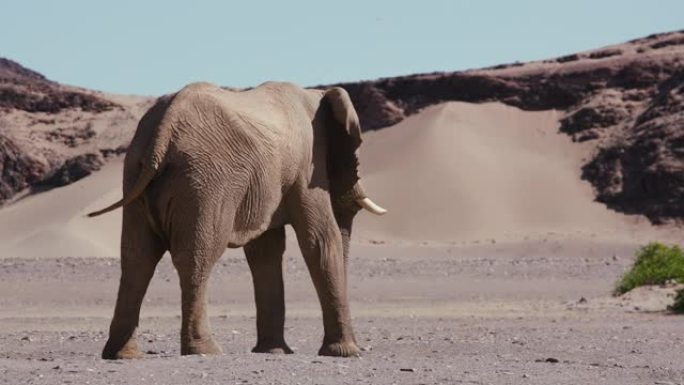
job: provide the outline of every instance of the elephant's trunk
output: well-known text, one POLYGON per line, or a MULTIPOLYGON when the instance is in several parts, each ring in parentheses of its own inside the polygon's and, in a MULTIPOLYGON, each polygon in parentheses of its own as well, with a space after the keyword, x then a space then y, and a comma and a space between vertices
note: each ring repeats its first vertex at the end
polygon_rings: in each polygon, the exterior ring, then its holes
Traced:
POLYGON ((336 212, 335 217, 341 236, 343 256, 344 272, 344 281, 346 286, 347 282, 348 262, 349 258, 350 242, 352 229, 353 219, 356 213, 352 212, 336 212))
MULTIPOLYGON (((345 282, 348 262, 353 219, 357 211, 349 211, 342 209, 335 210, 335 216, 340 232, 342 240, 343 251, 345 270, 345 282)), ((368 198, 360 181, 357 181, 348 197, 350 196, 359 206, 377 215, 381 215, 388 212, 368 198)))
POLYGON ((353 221, 351 217, 344 216, 343 218, 338 218, 338 224, 342 240, 343 254, 345 267, 345 271, 346 271, 349 254, 350 243, 352 227, 352 223, 353 221))

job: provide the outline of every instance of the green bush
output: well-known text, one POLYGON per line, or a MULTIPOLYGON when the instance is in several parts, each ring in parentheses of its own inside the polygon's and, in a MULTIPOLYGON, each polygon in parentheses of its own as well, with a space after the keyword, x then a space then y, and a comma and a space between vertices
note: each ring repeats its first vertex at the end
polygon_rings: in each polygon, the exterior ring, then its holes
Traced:
POLYGON ((622 276, 615 289, 615 295, 619 295, 627 292, 638 286, 647 285, 663 284, 670 279, 684 284, 684 254, 678 246, 674 245, 670 247, 658 242, 652 242, 641 248, 636 254, 636 259, 633 267, 622 276))

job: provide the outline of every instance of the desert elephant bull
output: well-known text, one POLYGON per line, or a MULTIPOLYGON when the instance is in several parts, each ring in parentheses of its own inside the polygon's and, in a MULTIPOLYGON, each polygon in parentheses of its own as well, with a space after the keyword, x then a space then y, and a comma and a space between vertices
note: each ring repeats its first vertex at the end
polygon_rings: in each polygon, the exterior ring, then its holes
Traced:
POLYGON ((125 157, 122 200, 89 216, 95 216, 123 206, 120 287, 108 339, 102 355, 106 359, 141 357, 135 336, 142 301, 157 264, 167 249, 179 274, 182 296, 181 354, 212 354, 222 352, 212 337, 207 315, 207 283, 213 266, 227 247, 243 247, 253 277, 257 314, 257 342, 253 352, 291 353, 284 339, 285 312, 282 269, 286 224, 292 225, 319 298, 323 313, 324 335, 320 355, 351 356, 359 353, 352 326, 347 294, 346 264, 353 219, 361 207, 378 215, 386 212, 368 198, 359 181, 358 156, 361 134, 358 116, 346 91, 341 88, 324 90, 303 89, 291 84, 270 82, 246 91, 229 91, 207 83, 190 84, 175 94, 161 97, 142 118, 125 157))

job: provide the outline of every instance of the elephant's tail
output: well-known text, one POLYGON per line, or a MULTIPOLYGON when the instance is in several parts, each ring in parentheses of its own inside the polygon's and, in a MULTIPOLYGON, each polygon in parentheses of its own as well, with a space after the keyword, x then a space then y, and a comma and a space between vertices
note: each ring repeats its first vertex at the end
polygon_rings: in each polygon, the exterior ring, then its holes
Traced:
POLYGON ((159 129, 156 132, 152 142, 153 144, 140 161, 141 166, 141 170, 135 183, 131 189, 127 192, 121 200, 103 209, 86 214, 89 217, 94 217, 109 212, 126 205, 132 202, 140 196, 161 168, 166 156, 167 151, 173 134, 173 124, 170 123, 171 118, 167 115, 159 125, 159 129))
POLYGON ((107 207, 97 211, 91 212, 86 215, 89 217, 94 217, 109 212, 126 205, 132 202, 142 194, 149 183, 153 179, 156 174, 157 170, 151 167, 144 167, 135 184, 128 194, 123 198, 117 202, 107 207))

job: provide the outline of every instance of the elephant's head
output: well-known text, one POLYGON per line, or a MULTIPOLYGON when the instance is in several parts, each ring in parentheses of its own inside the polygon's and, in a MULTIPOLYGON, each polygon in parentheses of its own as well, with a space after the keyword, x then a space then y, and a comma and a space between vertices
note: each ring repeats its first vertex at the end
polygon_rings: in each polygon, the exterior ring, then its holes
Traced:
POLYGON ((324 92, 320 107, 318 118, 324 120, 327 150, 327 171, 332 208, 343 239, 345 261, 347 259, 353 218, 360 209, 364 209, 374 214, 379 215, 386 214, 386 210, 374 203, 367 195, 362 186, 359 173, 359 147, 362 141, 359 119, 348 94, 343 88, 335 87, 324 92))

